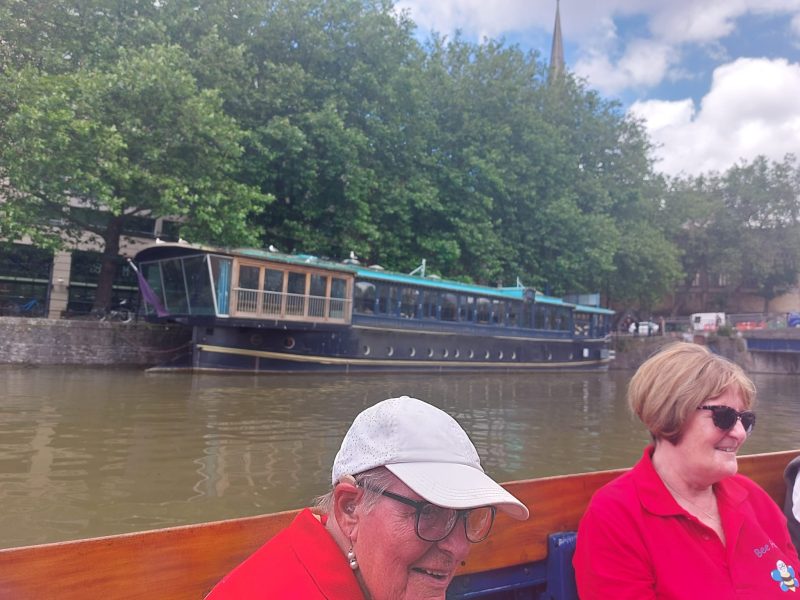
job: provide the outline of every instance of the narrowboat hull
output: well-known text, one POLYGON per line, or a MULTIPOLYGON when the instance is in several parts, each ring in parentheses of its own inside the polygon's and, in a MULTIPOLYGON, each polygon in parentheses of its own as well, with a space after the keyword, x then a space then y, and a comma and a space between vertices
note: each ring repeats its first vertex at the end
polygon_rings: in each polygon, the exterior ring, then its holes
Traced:
POLYGON ((238 371, 272 373, 317 372, 351 373, 362 372, 455 372, 478 371, 506 372, 607 369, 610 360, 607 339, 561 339, 553 337, 527 337, 463 331, 410 330, 385 324, 377 325, 354 324, 347 327, 326 327, 302 328, 287 324, 279 329, 247 326, 215 326, 194 326, 191 351, 175 363, 154 367, 155 371, 181 369, 238 371))

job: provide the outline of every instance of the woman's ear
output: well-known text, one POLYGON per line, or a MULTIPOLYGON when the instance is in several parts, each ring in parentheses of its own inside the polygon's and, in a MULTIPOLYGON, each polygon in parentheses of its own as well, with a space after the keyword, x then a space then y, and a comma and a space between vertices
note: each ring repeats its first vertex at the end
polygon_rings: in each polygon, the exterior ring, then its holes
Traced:
POLYGON ((336 486, 333 491, 334 500, 333 505, 333 516, 337 523, 339 528, 352 543, 357 535, 357 527, 360 515, 357 509, 360 501, 363 495, 363 490, 352 483, 348 482, 339 482, 336 486))

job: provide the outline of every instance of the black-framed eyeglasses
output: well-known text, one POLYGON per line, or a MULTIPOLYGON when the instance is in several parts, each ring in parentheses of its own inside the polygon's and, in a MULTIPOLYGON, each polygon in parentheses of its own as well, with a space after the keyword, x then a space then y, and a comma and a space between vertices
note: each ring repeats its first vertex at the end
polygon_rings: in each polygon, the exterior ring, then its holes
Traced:
POLYGON ((452 532, 459 520, 463 518, 466 536, 469 542, 476 543, 483 541, 490 533, 496 514, 496 508, 492 506, 477 507, 470 509, 454 509, 439 506, 426 501, 417 501, 389 491, 381 491, 381 495, 415 508, 415 530, 418 537, 426 542, 437 542, 443 540, 452 532))
POLYGON ((712 420, 715 426, 721 430, 728 431, 732 429, 736 424, 737 420, 741 420, 744 429, 748 437, 752 432, 756 422, 756 414, 752 411, 747 410, 739 412, 731 407, 723 405, 706 405, 698 407, 698 410, 708 410, 712 412, 712 420))

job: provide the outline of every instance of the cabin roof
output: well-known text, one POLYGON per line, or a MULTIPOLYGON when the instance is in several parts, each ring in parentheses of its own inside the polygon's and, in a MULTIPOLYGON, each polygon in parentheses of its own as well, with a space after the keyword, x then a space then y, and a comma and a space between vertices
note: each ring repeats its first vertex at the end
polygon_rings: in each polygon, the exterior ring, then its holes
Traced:
POLYGON ((136 257, 137 261, 148 261, 200 254, 211 254, 243 257, 336 271, 356 276, 364 280, 395 282, 413 286, 467 293, 501 299, 523 299, 530 294, 534 294, 535 302, 568 308, 576 308, 582 312, 598 314, 614 314, 613 310, 592 306, 571 303, 559 298, 543 294, 531 288, 521 287, 492 287, 480 285, 380 270, 355 264, 334 261, 306 254, 288 254, 261 249, 249 248, 219 248, 194 244, 158 243, 141 250, 136 257))

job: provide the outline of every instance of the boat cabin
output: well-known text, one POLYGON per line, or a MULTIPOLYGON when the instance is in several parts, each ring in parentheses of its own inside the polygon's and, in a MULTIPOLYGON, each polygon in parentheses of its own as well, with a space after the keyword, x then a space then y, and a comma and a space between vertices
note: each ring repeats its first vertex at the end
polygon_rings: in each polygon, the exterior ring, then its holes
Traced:
MULTIPOLYGON (((172 318, 201 324, 209 319, 246 319, 350 325, 355 314, 360 320, 416 321, 430 325, 488 328, 545 333, 549 337, 603 338, 608 334, 613 311, 598 307, 573 304, 523 287, 497 288, 389 272, 350 264, 337 263, 306 255, 288 255, 253 249, 224 250, 175 244, 160 244, 141 251, 137 257, 144 279, 172 318)), ((148 314, 153 315, 152 307, 147 306, 148 314)))
MULTIPOLYGON (((167 247, 154 246, 140 252, 137 258, 143 277, 164 306, 171 318, 187 318, 190 322, 197 317, 238 318, 349 324, 351 319, 354 274, 344 266, 303 256, 280 255, 258 250, 237 250, 229 253, 215 249, 171 245, 167 247)), ((154 311, 148 306, 148 315, 154 311)))

